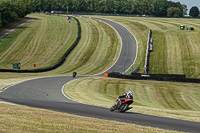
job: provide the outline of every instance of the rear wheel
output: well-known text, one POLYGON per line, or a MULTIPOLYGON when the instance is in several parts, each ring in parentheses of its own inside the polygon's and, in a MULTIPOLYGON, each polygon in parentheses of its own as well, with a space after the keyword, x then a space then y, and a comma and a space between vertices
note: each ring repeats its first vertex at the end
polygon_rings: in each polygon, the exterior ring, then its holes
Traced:
POLYGON ((126 103, 124 103, 120 106, 119 111, 119 112, 123 113, 124 112, 127 110, 129 105, 126 103))

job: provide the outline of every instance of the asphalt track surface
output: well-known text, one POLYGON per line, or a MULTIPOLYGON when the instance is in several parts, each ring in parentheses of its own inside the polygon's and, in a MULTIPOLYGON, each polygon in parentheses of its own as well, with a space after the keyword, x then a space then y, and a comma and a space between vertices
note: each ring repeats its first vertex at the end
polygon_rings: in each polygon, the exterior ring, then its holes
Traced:
MULTIPOLYGON (((181 120, 154 116, 131 112, 122 113, 114 112, 110 112, 108 108, 101 107, 83 104, 69 99, 65 96, 64 96, 62 92, 62 88, 65 84, 74 79, 70 76, 58 76, 60 77, 55 77, 41 78, 27 81, 5 88, 0 94, 0 99, 5 101, 22 105, 26 105, 32 107, 48 109, 56 111, 69 113, 78 115, 83 116, 93 117, 102 119, 111 120, 135 124, 146 126, 156 127, 165 129, 181 131, 190 132, 200 132, 200 123, 181 120)), ((106 20, 100 19, 114 27, 121 37, 122 39, 122 49, 119 58, 115 64, 111 68, 106 71, 109 72, 117 69, 119 72, 124 72, 123 68, 119 70, 119 65, 132 65, 136 57, 137 45, 136 41, 132 34, 128 30, 122 26, 114 22, 106 20)), ((80 78, 84 78, 87 76, 77 76, 76 79, 80 78)))

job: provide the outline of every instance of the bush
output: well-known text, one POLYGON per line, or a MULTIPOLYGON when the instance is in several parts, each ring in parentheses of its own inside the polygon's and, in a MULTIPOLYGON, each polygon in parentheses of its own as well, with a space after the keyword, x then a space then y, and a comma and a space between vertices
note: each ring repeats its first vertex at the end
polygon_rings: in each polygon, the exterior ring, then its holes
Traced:
POLYGON ((0 28, 2 25, 1 14, 0 12, 0 28))

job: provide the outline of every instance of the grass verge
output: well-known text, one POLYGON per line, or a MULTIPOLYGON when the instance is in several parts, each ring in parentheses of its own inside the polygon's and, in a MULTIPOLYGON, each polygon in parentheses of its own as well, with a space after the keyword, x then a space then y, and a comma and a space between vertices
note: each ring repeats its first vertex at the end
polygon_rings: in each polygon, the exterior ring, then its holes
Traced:
POLYGON ((5 133, 3 132, 9 133, 13 133, 30 132, 28 133, 37 132, 57 132, 78 133, 86 132, 89 133, 95 133, 93 132, 100 133, 113 133, 118 132, 129 133, 134 131, 135 132, 149 133, 158 132, 165 133, 169 132, 173 132, 175 133, 175 131, 166 130, 155 128, 140 126, 132 124, 123 123, 109 120, 103 120, 94 118, 84 117, 69 114, 56 112, 48 110, 32 108, 23 106, 16 106, 4 104, 0 103, 0 132, 5 133))
POLYGON ((200 84, 193 84, 173 83, 153 81, 140 81, 117 79, 113 78, 93 77, 88 78, 78 79, 66 84, 64 89, 64 93, 69 97, 77 101, 93 105, 103 106, 107 107, 111 107, 114 103, 116 98, 120 95, 125 93, 131 90, 133 93, 134 98, 133 109, 129 110, 135 112, 155 115, 180 119, 200 122, 200 84))

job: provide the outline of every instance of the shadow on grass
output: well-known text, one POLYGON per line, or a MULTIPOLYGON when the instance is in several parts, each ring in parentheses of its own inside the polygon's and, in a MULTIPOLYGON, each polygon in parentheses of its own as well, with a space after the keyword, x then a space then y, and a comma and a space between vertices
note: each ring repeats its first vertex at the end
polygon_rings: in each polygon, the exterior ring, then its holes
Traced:
POLYGON ((7 35, 4 35, 0 34, 0 37, 2 36, 4 37, 0 38, 0 42, 0 43, 3 42, 4 39, 10 39, 14 38, 7 35))
POLYGON ((33 27, 24 26, 22 27, 18 27, 15 29, 24 29, 31 28, 33 27))

